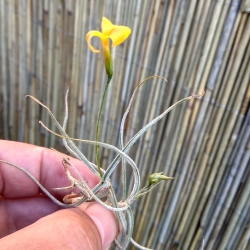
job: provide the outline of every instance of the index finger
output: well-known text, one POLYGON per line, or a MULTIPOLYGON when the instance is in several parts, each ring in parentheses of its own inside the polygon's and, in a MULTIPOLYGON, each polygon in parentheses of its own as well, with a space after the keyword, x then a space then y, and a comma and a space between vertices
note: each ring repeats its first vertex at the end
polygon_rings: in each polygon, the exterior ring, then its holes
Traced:
MULTIPOLYGON (((52 188, 69 186, 70 184, 67 178, 62 165, 62 156, 55 151, 45 148, 23 143, 10 141, 0 140, 0 160, 4 160, 19 166, 28 171, 38 181, 54 196, 59 197, 63 197, 64 195, 69 193, 69 190, 63 191, 54 191, 52 188)), ((40 193, 39 187, 26 175, 18 169, 14 167, 1 162, 0 163, 0 195, 9 198, 16 198, 36 196, 40 193)), ((82 177, 90 188, 94 187, 101 179, 93 173, 79 160, 69 157, 71 162, 79 172, 82 177)))

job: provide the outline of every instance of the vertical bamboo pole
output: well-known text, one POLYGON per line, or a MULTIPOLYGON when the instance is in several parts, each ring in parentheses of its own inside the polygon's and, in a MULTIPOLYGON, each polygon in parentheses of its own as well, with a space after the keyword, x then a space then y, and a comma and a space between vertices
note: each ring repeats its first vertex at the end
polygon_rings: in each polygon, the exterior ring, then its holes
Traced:
MULTIPOLYGON (((55 38, 54 34, 56 25, 56 12, 58 7, 57 6, 58 1, 57 0, 55 1, 50 1, 48 2, 48 6, 44 6, 48 8, 48 55, 47 59, 48 59, 47 65, 48 63, 47 70, 47 89, 45 97, 45 101, 46 105, 47 106, 51 108, 52 106, 52 101, 51 97, 53 94, 53 90, 52 90, 54 86, 53 80, 54 74, 54 50, 55 38)), ((49 145, 53 147, 55 142, 55 137, 51 136, 52 137, 48 136, 46 132, 45 141, 45 146, 48 147, 49 145)), ((45 117, 45 124, 46 124, 50 125, 51 123, 50 117, 47 114, 45 117)), ((51 128, 53 130, 55 130, 55 127, 52 123, 51 128)), ((55 110, 53 108, 52 112, 54 113, 55 110)))
POLYGON ((1 39, 1 44, 0 42, 1 48, 1 55, 0 53, 1 59, 1 80, 3 84, 1 86, 3 105, 2 111, 3 113, 3 132, 4 138, 8 139, 9 138, 8 131, 8 126, 9 120, 8 113, 9 109, 8 96, 8 88, 7 67, 7 46, 5 37, 6 27, 7 27, 6 22, 6 16, 5 18, 6 12, 6 4, 5 2, 1 2, 0 7, 0 11, 1 11, 0 15, 1 19, 0 26, 0 34, 3 39, 1 39))
POLYGON ((230 240, 230 236, 231 237, 239 216, 244 210, 243 209, 244 206, 248 204, 249 206, 250 192, 250 175, 248 175, 248 177, 245 183, 244 188, 240 196, 240 198, 234 211, 231 219, 230 220, 225 232, 219 245, 218 244, 218 249, 226 249, 227 245, 227 244, 230 240))
MULTIPOLYGON (((17 82, 17 66, 16 68, 17 62, 17 46, 15 37, 16 33, 16 29, 15 16, 13 11, 9 11, 15 9, 15 5, 14 1, 10 1, 7 3, 6 1, 6 9, 7 23, 6 27, 8 27, 7 44, 8 48, 6 51, 6 63, 8 70, 9 81, 5 83, 9 82, 9 92, 8 97, 10 105, 9 108, 9 128, 8 128, 10 136, 10 139, 15 140, 17 140, 18 136, 18 128, 17 123, 18 125, 17 112, 17 102, 16 104, 17 96, 16 86, 17 82)), ((7 120, 4 121, 7 123, 7 120)), ((4 59, 3 62, 1 63, 4 63, 4 59)))

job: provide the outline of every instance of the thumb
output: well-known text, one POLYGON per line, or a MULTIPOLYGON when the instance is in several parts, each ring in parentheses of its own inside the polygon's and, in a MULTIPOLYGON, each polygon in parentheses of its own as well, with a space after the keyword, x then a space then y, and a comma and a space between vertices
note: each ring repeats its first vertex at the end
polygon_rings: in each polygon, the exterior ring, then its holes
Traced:
POLYGON ((114 213, 107 209, 101 205, 95 202, 91 203, 87 203, 90 205, 85 209, 85 213, 92 219, 96 226, 100 234, 102 242, 102 249, 109 249, 112 243, 116 237, 117 235, 117 220, 114 213))
POLYGON ((37 221, 37 222, 10 235, 1 239, 1 249, 24 249, 28 250, 35 249, 37 250, 42 249, 89 249, 105 250, 109 248, 117 233, 117 224, 115 216, 112 212, 95 202, 85 203, 76 208, 67 209, 58 211, 37 221))

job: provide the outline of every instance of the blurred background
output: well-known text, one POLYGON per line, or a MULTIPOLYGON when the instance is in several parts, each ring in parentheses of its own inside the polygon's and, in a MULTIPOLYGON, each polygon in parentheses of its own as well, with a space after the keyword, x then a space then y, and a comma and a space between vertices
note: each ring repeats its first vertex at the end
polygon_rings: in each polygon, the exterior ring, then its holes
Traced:
MULTIPOLYGON (((132 207, 135 215, 135 227, 133 237, 139 244, 156 249, 201 249, 203 236, 205 250, 226 249, 250 249, 250 40, 250 0, 211 1, 207 0, 125 0, 86 1, 76 0, 0 0, 0 139, 25 142, 46 147, 53 147, 65 153, 61 139, 51 134, 39 125, 37 121, 42 120, 51 130, 58 132, 46 111, 24 95, 32 95, 49 107, 59 122, 63 122, 65 104, 64 99, 67 87, 70 86, 69 101, 69 120, 66 131, 70 137, 94 140, 97 115, 106 78, 102 53, 94 54, 88 48, 85 39, 86 33, 91 30, 101 30, 101 20, 104 15, 114 24, 129 26, 132 30, 130 37, 122 44, 112 50, 114 61, 114 75, 108 91, 101 123, 100 141, 118 146, 118 138, 121 119, 135 87, 148 76, 157 75, 167 78, 169 82, 156 78, 150 79, 139 89, 125 125, 125 141, 127 141, 146 124, 176 101, 194 93, 199 94, 205 89, 205 97, 181 104, 144 135, 129 152, 139 167, 142 177, 141 182, 143 186, 147 184, 147 177, 153 172, 162 172, 166 175, 176 177, 173 181, 161 183, 153 192, 134 203, 132 207)), ((115 156, 114 151, 100 149, 101 165, 105 170, 115 156)), ((76 143, 88 159, 94 162, 94 147, 81 143, 76 143)), ((112 175, 112 182, 119 197, 120 169, 112 175)), ((100 41, 94 37, 91 41, 95 48, 101 48, 100 41)), ((128 168, 128 181, 131 174, 128 168)))

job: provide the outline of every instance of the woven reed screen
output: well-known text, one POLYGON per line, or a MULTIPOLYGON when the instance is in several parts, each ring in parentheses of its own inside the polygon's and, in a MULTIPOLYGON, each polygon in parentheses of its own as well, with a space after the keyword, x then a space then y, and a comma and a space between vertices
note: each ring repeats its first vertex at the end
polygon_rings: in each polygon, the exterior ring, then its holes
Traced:
MULTIPOLYGON (((38 121, 42 120, 51 130, 56 130, 45 110, 24 96, 28 94, 32 95, 48 106, 61 123, 64 119, 64 96, 68 85, 70 85, 69 102, 69 122, 66 131, 71 137, 94 140, 97 115, 106 78, 104 68, 102 54, 94 54, 87 47, 85 36, 89 30, 100 30, 102 15, 116 24, 129 26, 132 30, 131 36, 123 44, 112 50, 114 61, 114 75, 108 93, 101 122, 101 131, 100 140, 117 146, 120 122, 135 87, 148 76, 157 75, 164 76, 169 82, 155 78, 147 81, 139 90, 125 126, 125 137, 127 141, 142 127, 176 101, 193 93, 200 93, 205 89, 205 96, 200 100, 192 100, 178 107, 145 134, 129 153, 139 166, 142 177, 142 185, 146 184, 148 175, 157 171, 176 178, 172 181, 162 183, 149 195, 140 199, 132 206, 135 216, 135 227, 133 237, 139 244, 156 249, 201 249, 203 236, 205 250, 229 249, 250 249, 250 33, 250 2, 237 0, 218 1, 198 0, 123 0, 88 1, 74 0, 46 0, 0 0, 0 137, 63 150, 61 139, 52 135, 39 126, 38 121)), ((116 155, 108 150, 101 150, 101 164, 104 169, 116 155)), ((94 147, 82 143, 77 144, 90 161, 94 161, 94 147)), ((119 170, 111 177, 114 187, 119 196, 119 170)), ((93 45, 98 48, 101 43, 93 38, 93 45)))

